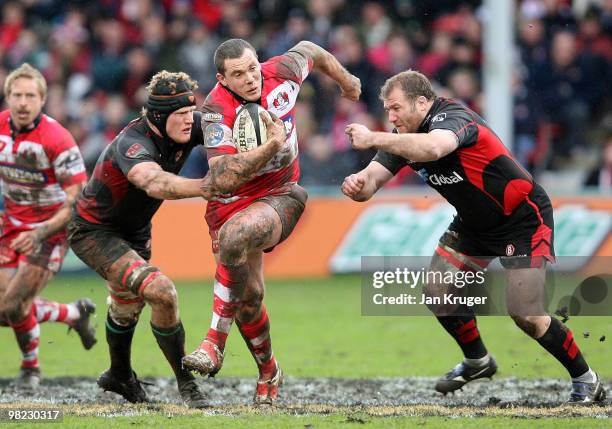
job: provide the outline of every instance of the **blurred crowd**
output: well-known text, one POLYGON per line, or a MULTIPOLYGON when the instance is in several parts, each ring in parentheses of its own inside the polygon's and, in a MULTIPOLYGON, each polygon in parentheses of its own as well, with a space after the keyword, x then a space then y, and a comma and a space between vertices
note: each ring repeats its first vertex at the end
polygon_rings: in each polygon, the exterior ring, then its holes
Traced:
MULTIPOLYGON (((482 26, 487 14, 480 1, 347 0, 101 0, 96 1, 26 0, 2 3, 0 30, 0 83, 11 69, 26 61, 42 71, 50 84, 45 111, 70 129, 79 144, 90 170, 102 150, 139 111, 143 103, 144 87, 156 70, 184 70, 199 82, 199 104, 216 82, 212 56, 220 41, 235 37, 247 39, 257 48, 261 61, 284 52, 302 39, 310 40, 328 49, 362 82, 363 98, 357 104, 338 97, 339 92, 331 80, 312 74, 301 90, 296 117, 301 150, 302 182, 306 185, 338 185, 346 175, 361 168, 371 159, 372 153, 352 151, 343 130, 348 123, 360 122, 374 129, 389 129, 377 93, 387 77, 408 68, 418 69, 432 79, 439 95, 459 98, 476 111, 483 112, 482 81, 482 26)), ((513 148, 521 162, 533 172, 592 167, 601 148, 612 134, 612 0, 524 0, 516 2, 516 53, 510 53, 514 57, 515 136, 513 148)), ((183 174, 194 177, 204 174, 206 162, 198 151, 186 165, 183 174)), ((407 171, 395 179, 393 185, 419 182, 418 177, 407 171)))

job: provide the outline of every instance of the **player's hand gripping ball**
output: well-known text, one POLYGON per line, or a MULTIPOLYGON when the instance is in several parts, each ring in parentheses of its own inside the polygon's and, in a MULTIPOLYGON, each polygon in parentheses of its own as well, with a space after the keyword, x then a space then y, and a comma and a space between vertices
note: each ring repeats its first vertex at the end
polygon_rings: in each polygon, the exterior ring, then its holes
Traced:
POLYGON ((239 152, 246 152, 254 149, 261 145, 266 143, 266 125, 260 116, 260 112, 264 112, 268 113, 263 107, 255 103, 248 103, 241 108, 237 114, 233 127, 233 140, 235 145, 239 152))

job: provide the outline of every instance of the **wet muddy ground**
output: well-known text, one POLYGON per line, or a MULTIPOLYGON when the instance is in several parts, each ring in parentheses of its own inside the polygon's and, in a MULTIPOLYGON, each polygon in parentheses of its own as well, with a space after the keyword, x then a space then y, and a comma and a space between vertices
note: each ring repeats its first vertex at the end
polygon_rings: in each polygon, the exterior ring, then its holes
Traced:
MULTIPOLYGON (((444 397, 433 390, 435 378, 338 379, 306 379, 287 377, 276 408, 294 413, 306 412, 327 413, 342 410, 358 409, 371 413, 393 414, 446 415, 453 410, 467 409, 467 413, 479 415, 479 410, 508 410, 515 410, 514 415, 524 413, 526 409, 540 410, 545 415, 557 415, 552 411, 567 399, 570 385, 568 380, 521 380, 513 378, 504 378, 491 381, 480 381, 466 385, 462 391, 444 397)), ((68 411, 73 407, 80 410, 93 409, 97 407, 124 405, 124 400, 116 394, 102 392, 92 378, 63 377, 43 380, 38 392, 21 392, 15 389, 12 379, 0 379, 0 407, 27 403, 42 406, 60 405, 68 411)), ((198 379, 201 389, 207 393, 213 412, 216 408, 227 412, 243 412, 242 407, 250 405, 255 383, 255 379, 223 378, 215 379, 198 379)), ((166 378, 145 379, 143 380, 153 384, 145 386, 151 400, 156 402, 159 410, 180 408, 172 405, 181 405, 174 379, 166 378)), ((588 414, 602 417, 612 417, 612 405, 608 402, 602 407, 597 407, 588 414)), ((133 413, 128 407, 123 410, 133 413)))

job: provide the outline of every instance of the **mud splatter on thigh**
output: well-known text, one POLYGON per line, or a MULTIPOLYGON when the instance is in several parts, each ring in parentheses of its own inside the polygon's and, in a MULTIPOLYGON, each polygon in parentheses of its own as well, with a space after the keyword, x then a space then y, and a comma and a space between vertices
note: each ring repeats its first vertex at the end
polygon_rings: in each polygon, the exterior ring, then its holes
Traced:
POLYGON ((304 211, 308 195, 305 189, 300 186, 295 184, 289 194, 278 196, 267 196, 257 201, 263 202, 271 206, 279 215, 282 225, 282 231, 280 239, 277 244, 285 240, 292 232, 304 211))

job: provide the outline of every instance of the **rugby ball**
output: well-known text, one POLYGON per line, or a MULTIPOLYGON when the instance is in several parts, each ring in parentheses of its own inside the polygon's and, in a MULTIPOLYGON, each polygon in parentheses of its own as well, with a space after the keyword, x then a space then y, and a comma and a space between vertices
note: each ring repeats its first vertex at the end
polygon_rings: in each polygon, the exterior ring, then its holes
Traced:
POLYGON ((233 141, 239 152, 246 152, 254 149, 266 142, 266 127, 264 121, 259 117, 260 112, 267 112, 263 107, 255 103, 247 103, 238 112, 233 127, 233 141))

